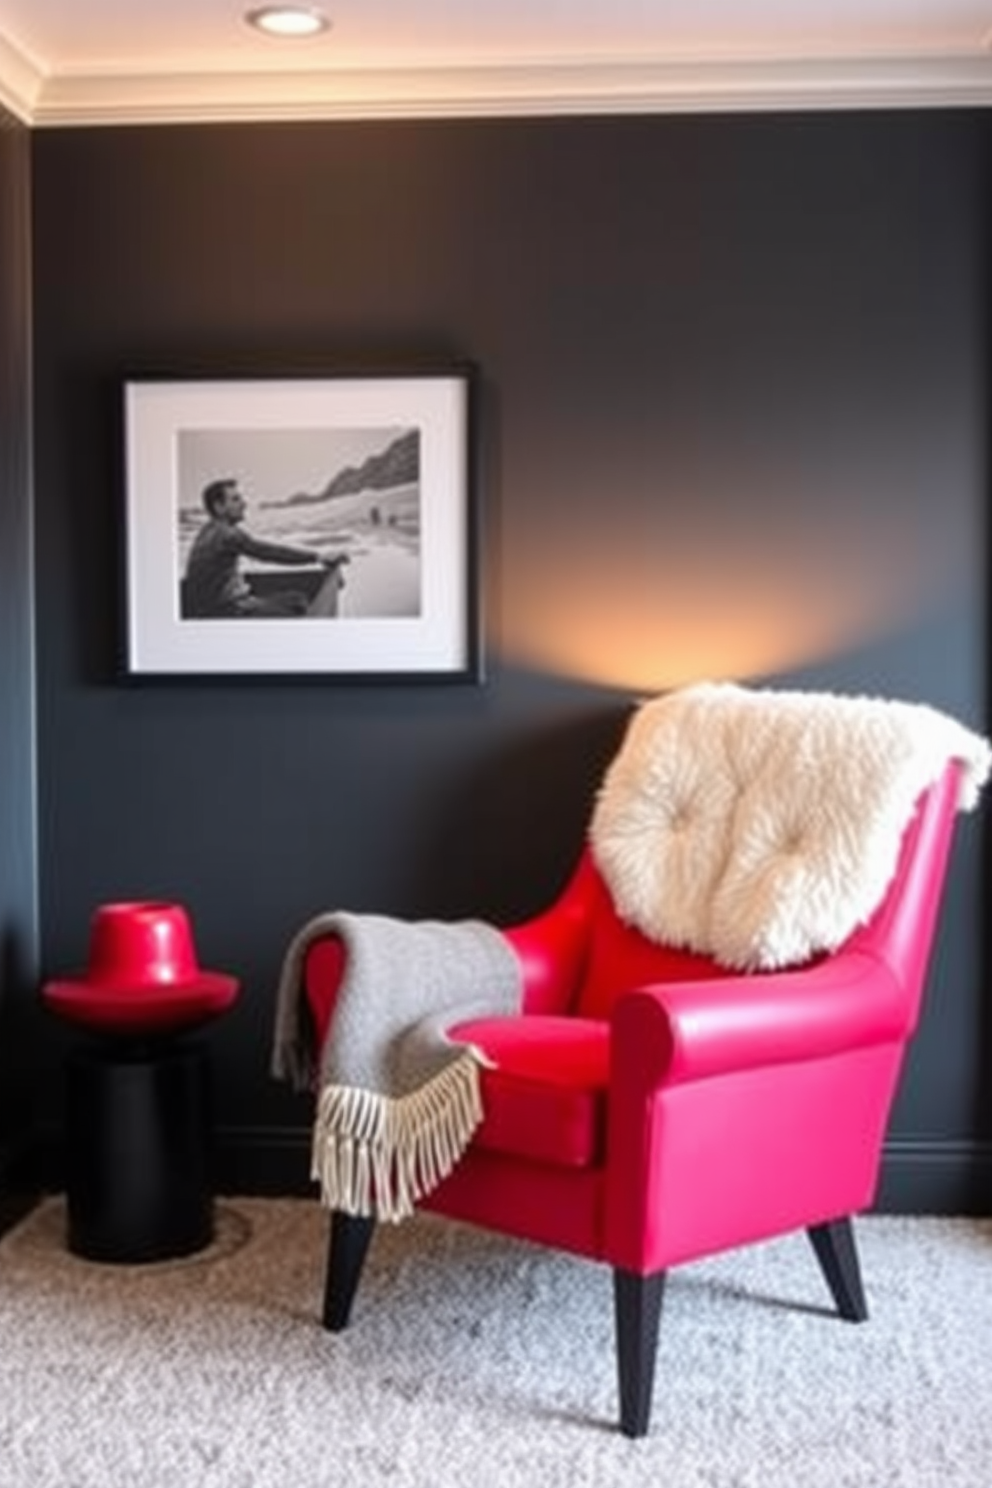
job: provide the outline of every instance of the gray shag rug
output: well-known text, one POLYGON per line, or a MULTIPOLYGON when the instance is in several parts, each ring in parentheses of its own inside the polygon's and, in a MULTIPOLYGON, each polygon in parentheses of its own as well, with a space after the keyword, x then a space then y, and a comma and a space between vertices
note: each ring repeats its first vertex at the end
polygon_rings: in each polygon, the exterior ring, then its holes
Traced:
POLYGON ((847 1488, 980 1488, 992 1482, 992 1220, 867 1216, 857 1227, 872 1319, 859 1327, 835 1319, 809 1243, 800 1234, 680 1268, 670 1277, 663 1318, 651 1435, 633 1442, 618 1434, 610 1275, 607 1269, 423 1215, 377 1232, 349 1331, 331 1336, 318 1325, 327 1217, 310 1200, 221 1200, 211 1248, 183 1261, 136 1267, 96 1265, 66 1252, 62 1201, 50 1198, 0 1241, 0 1488, 419 1488, 847 1488))

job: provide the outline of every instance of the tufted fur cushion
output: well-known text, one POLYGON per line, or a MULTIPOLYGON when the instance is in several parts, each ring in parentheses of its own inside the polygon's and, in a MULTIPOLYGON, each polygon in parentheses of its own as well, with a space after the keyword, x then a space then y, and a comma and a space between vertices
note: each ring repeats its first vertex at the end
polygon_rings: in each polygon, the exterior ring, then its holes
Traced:
POLYGON ((747 689, 730 683, 700 683, 646 703, 636 711, 619 752, 606 774, 590 823, 590 847, 622 918, 653 939, 709 955, 729 968, 770 969, 796 964, 840 945, 880 902, 895 871, 901 838, 919 795, 954 758, 964 762, 959 806, 970 810, 976 803, 992 762, 988 742, 946 715, 922 704, 826 694, 747 689))

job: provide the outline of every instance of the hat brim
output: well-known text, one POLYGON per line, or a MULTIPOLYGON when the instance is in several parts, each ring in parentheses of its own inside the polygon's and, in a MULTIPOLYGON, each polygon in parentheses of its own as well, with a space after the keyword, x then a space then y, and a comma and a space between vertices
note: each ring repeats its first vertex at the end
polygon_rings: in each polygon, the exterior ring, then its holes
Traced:
POLYGON ((83 977, 44 983, 42 996, 49 1008, 67 1021, 110 1034, 131 1034, 177 1031, 201 1024, 225 1011, 236 998, 239 980, 226 974, 205 972, 185 982, 119 985, 83 977))

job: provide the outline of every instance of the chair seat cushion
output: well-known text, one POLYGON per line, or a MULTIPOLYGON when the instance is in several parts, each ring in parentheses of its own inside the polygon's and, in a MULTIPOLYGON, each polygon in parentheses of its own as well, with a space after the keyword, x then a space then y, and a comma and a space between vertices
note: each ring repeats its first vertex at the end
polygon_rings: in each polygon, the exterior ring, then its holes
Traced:
POLYGON ((561 1166, 587 1167, 603 1160, 606 1096, 609 1074, 609 1025, 605 1021, 568 1017, 527 1015, 512 1017, 475 1019, 455 1025, 448 1033, 459 1042, 472 1043, 486 1055, 494 1067, 483 1069, 481 1086, 484 1118, 473 1139, 474 1145, 497 1152, 561 1166))

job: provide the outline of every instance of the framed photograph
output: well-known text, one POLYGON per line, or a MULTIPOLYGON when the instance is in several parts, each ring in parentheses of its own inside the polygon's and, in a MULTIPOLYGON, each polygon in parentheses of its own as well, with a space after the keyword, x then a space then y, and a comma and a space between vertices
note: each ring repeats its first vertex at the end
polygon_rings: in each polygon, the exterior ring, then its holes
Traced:
POLYGON ((471 373, 459 369, 443 373, 178 381, 140 378, 124 383, 127 671, 140 675, 304 674, 346 678, 479 680, 470 437, 471 373))

